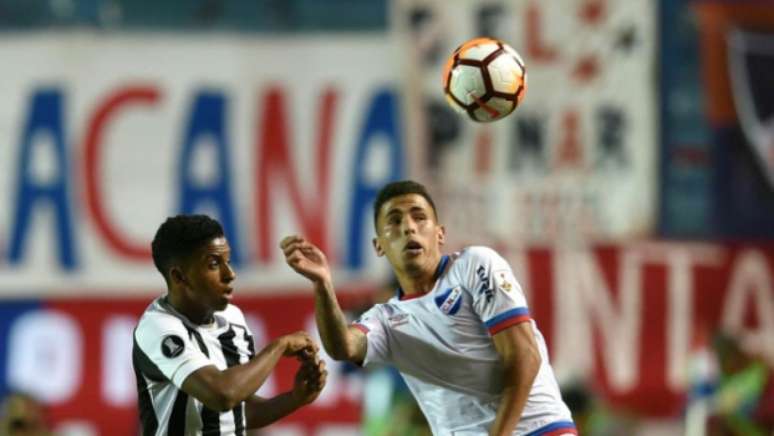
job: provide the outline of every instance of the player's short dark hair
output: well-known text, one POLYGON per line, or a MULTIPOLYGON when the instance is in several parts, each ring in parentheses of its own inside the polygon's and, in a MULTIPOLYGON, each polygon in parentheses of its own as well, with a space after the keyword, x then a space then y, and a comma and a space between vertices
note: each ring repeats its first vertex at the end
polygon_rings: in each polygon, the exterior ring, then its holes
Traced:
POLYGON ((151 244, 153 260, 156 267, 168 282, 167 275, 171 266, 176 262, 182 261, 194 251, 215 238, 224 236, 224 231, 219 222, 205 215, 179 215, 169 218, 159 227, 151 244))
POLYGON ((415 194, 420 195, 425 198, 430 205, 437 221, 438 215, 437 210, 434 202, 425 186, 417 182, 410 180, 403 180, 389 183, 382 188, 378 193, 374 206, 374 225, 377 229, 377 222, 380 210, 384 203, 395 197, 410 194, 415 194))

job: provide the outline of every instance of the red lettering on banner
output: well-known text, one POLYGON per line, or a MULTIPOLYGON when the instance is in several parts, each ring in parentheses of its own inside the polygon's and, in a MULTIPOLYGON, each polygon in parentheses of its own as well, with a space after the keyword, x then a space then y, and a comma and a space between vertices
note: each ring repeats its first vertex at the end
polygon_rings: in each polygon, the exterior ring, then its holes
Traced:
POLYGON ((541 11, 537 2, 530 2, 527 8, 526 15, 526 43, 527 57, 530 61, 545 62, 549 62, 554 61, 557 57, 557 51, 555 47, 549 46, 542 40, 541 19, 541 11))
POLYGON ((490 173, 492 150, 492 131, 488 129, 479 131, 475 145, 476 150, 475 157, 475 173, 480 176, 484 176, 490 173))
POLYGON ((159 97, 159 92, 155 87, 144 86, 121 88, 111 93, 97 108, 89 122, 84 147, 84 156, 85 198, 88 209, 96 227, 97 232, 103 237, 109 247, 118 254, 130 260, 145 261, 151 258, 151 251, 148 243, 138 243, 131 241, 120 233, 115 225, 110 220, 103 203, 102 180, 100 169, 101 147, 105 128, 122 107, 133 104, 151 105, 156 103, 159 97))
POLYGON ((596 0, 587 0, 584 4, 580 6, 579 15, 581 21, 590 26, 597 26, 604 17, 607 5, 604 1, 596 0))
POLYGON ((563 136, 558 147, 556 162, 558 166, 563 166, 580 168, 582 164, 582 147, 580 142, 581 130, 579 115, 577 111, 573 110, 565 111, 562 121, 562 128, 563 136))
POLYGON ((264 115, 257 128, 261 130, 255 137, 261 139, 256 144, 256 202, 258 210, 256 214, 257 244, 258 259, 268 263, 277 252, 277 236, 273 230, 272 195, 284 190, 296 211, 302 234, 326 252, 330 254, 327 221, 330 189, 329 176, 331 165, 330 153, 337 96, 335 91, 331 89, 326 90, 321 97, 317 130, 319 132, 316 143, 316 178, 313 192, 302 195, 298 178, 293 169, 293 161, 289 149, 290 144, 287 131, 288 121, 286 112, 284 95, 279 88, 270 88, 264 98, 264 115))

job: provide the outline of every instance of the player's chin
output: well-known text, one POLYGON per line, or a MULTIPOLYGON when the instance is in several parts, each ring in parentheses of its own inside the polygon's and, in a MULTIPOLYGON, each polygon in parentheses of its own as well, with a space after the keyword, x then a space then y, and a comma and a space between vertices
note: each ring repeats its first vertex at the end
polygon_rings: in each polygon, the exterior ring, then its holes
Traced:
POLYGON ((418 272, 422 270, 422 256, 415 256, 417 257, 404 258, 403 263, 403 269, 409 272, 418 272))
POLYGON ((221 311, 226 309, 230 303, 230 299, 225 297, 220 299, 219 299, 215 306, 216 311, 221 311))

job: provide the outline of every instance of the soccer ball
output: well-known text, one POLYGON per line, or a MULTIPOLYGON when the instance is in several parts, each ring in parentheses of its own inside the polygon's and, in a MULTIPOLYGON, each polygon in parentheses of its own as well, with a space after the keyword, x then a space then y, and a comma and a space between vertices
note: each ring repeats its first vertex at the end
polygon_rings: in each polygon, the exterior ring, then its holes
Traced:
POLYGON ((473 39, 459 46, 447 60, 443 73, 443 85, 446 98, 451 107, 461 113, 466 113, 473 120, 479 122, 491 122, 502 118, 513 112, 525 95, 527 84, 527 76, 524 63, 519 55, 512 47, 501 41, 493 38, 483 37, 473 39))

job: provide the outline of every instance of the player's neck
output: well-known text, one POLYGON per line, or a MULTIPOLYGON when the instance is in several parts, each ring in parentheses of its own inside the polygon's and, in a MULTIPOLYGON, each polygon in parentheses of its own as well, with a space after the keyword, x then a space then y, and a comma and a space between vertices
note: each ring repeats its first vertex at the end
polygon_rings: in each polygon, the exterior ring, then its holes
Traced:
POLYGON ((437 257, 429 261, 426 267, 413 271, 409 271, 395 272, 402 291, 405 296, 421 295, 431 291, 434 287, 438 277, 438 270, 443 256, 439 254, 437 257))
POLYGON ((213 319, 213 312, 198 307, 176 293, 168 292, 167 297, 168 303, 176 310, 194 324, 198 325, 202 325, 211 323, 213 319))

